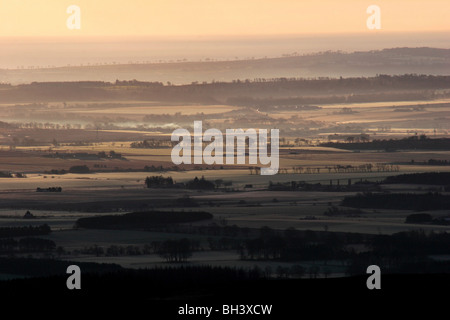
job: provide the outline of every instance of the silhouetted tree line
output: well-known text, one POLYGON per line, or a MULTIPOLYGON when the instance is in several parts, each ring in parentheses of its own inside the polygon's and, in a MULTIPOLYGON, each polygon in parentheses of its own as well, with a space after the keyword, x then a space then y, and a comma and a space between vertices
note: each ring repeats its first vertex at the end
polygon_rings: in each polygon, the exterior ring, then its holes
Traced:
POLYGON ((89 167, 86 165, 77 165, 79 166, 74 166, 70 167, 69 172, 70 173, 89 173, 90 171, 89 167))
MULTIPOLYGON (((173 145, 172 141, 168 140, 154 139, 148 139, 138 142, 132 142, 130 145, 131 148, 169 148, 173 147, 173 145)), ((166 118, 164 119, 165 123, 169 122, 171 121, 166 118)), ((200 118, 195 118, 198 119, 200 118)))
POLYGON ((99 156, 95 154, 87 153, 61 153, 57 152, 55 153, 43 155, 44 157, 49 158, 68 159, 73 159, 92 160, 100 160, 99 156))
POLYGON ((87 246, 81 249, 76 249, 71 253, 75 255, 81 254, 94 255, 98 257, 101 256, 111 256, 115 257, 120 256, 134 256, 138 255, 154 253, 151 249, 150 245, 146 245, 142 248, 138 246, 134 245, 121 246, 119 245, 112 245, 105 247, 99 246, 95 244, 91 246, 87 246))
POLYGON ((411 193, 370 193, 358 194, 354 196, 348 196, 343 199, 341 203, 342 206, 362 208, 391 209, 418 210, 416 211, 429 210, 446 210, 450 209, 450 195, 429 192, 425 194, 411 193))
MULTIPOLYGON (((96 154, 83 152, 69 153, 61 153, 57 152, 50 154, 44 155, 44 157, 50 158, 71 159, 92 160, 115 159, 125 159, 122 155, 121 153, 116 153, 116 152, 112 150, 107 153, 104 151, 99 152, 96 154)), ((76 144, 77 146, 81 144, 76 144)))
POLYGON ((216 188, 216 185, 219 186, 225 183, 223 180, 217 180, 214 182, 207 180, 202 176, 200 179, 197 177, 185 183, 179 183, 175 184, 171 176, 165 178, 162 176, 152 176, 145 179, 145 185, 149 188, 158 188, 169 187, 184 188, 198 190, 212 190, 216 188))
POLYGON ((411 214, 406 217, 405 222, 406 223, 428 223, 432 221, 432 217, 430 214, 424 213, 419 213, 415 214, 411 214))
POLYGON ((443 186, 450 185, 450 172, 426 172, 424 173, 420 173, 404 174, 393 176, 386 177, 383 183, 388 184, 413 184, 436 185, 441 185, 443 186))
POLYGON ((450 162, 447 160, 443 160, 429 159, 426 163, 429 165, 441 166, 445 166, 450 165, 450 162))
POLYGON ((18 173, 14 173, 10 172, 0 171, 0 178, 14 178, 12 177, 21 178, 25 178, 27 177, 26 174, 17 172, 18 173))
MULTIPOLYGON (((71 172, 74 173, 82 173, 103 172, 143 172, 141 171, 148 172, 158 172, 177 171, 181 170, 179 166, 175 166, 167 167, 150 165, 152 166, 146 166, 143 168, 123 168, 117 167, 111 168, 107 168, 107 165, 99 164, 94 164, 94 170, 89 168, 89 172, 84 168, 81 169, 82 172, 71 172)), ((70 172, 70 170, 63 169, 59 170, 57 169, 52 169, 43 173, 54 175, 61 175, 66 174, 70 172)), ((80 171, 80 169, 81 168, 76 168, 75 171, 80 171)))
POLYGON ((28 238, 23 238, 18 241, 18 244, 21 252, 40 252, 51 251, 55 249, 56 245, 54 241, 46 239, 36 238, 26 237, 28 238))
POLYGON ((450 225, 450 215, 444 216, 440 216, 433 218, 430 214, 424 213, 418 213, 414 214, 411 214, 406 217, 405 222, 406 223, 424 224, 441 225, 450 225))
POLYGON ((270 181, 268 186, 268 190, 275 191, 314 191, 331 192, 329 191, 338 192, 346 192, 350 191, 357 192, 364 192, 377 191, 381 190, 380 186, 376 183, 371 182, 363 183, 359 182, 351 183, 351 178, 343 181, 347 183, 341 183, 339 179, 335 181, 330 180, 330 184, 314 183, 310 183, 302 181, 280 182, 274 183, 270 181))
POLYGON ((215 185, 214 182, 209 181, 204 178, 204 176, 202 176, 199 180, 198 177, 195 177, 194 179, 187 182, 186 183, 186 188, 190 189, 203 190, 211 190, 215 189, 215 185))
POLYGON ((0 253, 9 253, 7 254, 16 253, 42 252, 47 252, 52 251, 57 247, 54 241, 46 239, 30 237, 26 237, 18 240, 11 238, 4 238, 0 239, 0 253))
POLYGON ((159 256, 163 258, 168 262, 185 262, 188 258, 192 256, 192 251, 190 239, 184 238, 177 240, 167 240, 163 242, 159 243, 159 244, 156 250, 159 256))
MULTIPOLYGON (((449 272, 450 269, 443 268, 445 262, 434 261, 428 258, 429 255, 450 255, 450 234, 444 232, 427 234, 423 231, 414 231, 402 232, 391 235, 375 235, 328 232, 318 232, 308 231, 303 233, 290 229, 281 234, 273 232, 266 232, 258 237, 242 241, 238 249, 241 259, 250 260, 308 261, 321 260, 326 261, 330 259, 348 262, 347 274, 365 273, 368 265, 377 264, 384 270, 394 272, 407 272, 416 269, 413 263, 422 262, 428 264, 428 272, 449 272), (363 244, 369 249, 359 253, 355 252, 348 244, 363 244)), ((447 261, 446 267, 450 265, 447 261)))
POLYGON ((350 274, 361 274, 365 273, 368 265, 373 264, 379 265, 381 269, 388 273, 449 273, 450 265, 450 261, 437 261, 427 257, 430 255, 448 255, 450 252, 450 234, 445 232, 439 233, 431 233, 427 235, 423 230, 415 231, 402 232, 391 235, 376 235, 368 244, 371 250, 367 252, 357 254, 352 257, 347 273, 350 274))
POLYGON ((351 150, 382 150, 393 151, 401 149, 416 149, 439 150, 450 150, 450 138, 440 138, 432 139, 425 136, 418 137, 416 136, 401 139, 379 140, 373 140, 369 142, 348 142, 350 143, 332 142, 322 143, 321 146, 338 148, 342 149, 351 150))
POLYGON ((9 227, 1 227, 0 230, 0 238, 20 237, 33 236, 46 235, 50 234, 51 230, 51 228, 46 224, 38 226, 9 227))
MULTIPOLYGON (((149 172, 156 172, 173 171, 178 171, 180 168, 177 166, 170 167, 156 166, 152 165, 150 166, 146 166, 144 167, 144 171, 149 172)), ((141 171, 143 170, 139 169, 137 170, 141 171)))
POLYGON ((230 250, 234 250, 236 251, 240 249, 242 240, 238 238, 232 238, 224 236, 224 237, 219 238, 213 237, 208 237, 207 239, 208 245, 210 250, 215 251, 230 250))
POLYGON ((450 233, 443 232, 439 233, 431 232, 430 234, 426 234, 424 230, 401 232, 391 235, 376 235, 370 244, 370 246, 374 254, 378 255, 395 257, 420 256, 444 254, 450 254, 450 233))
POLYGON ((21 173, 17 173, 13 174, 14 173, 8 172, 0 171, 0 178, 14 178, 12 177, 21 178, 25 178, 27 177, 26 174, 21 173))
POLYGON ((136 212, 119 215, 109 215, 90 217, 81 218, 76 221, 76 227, 92 229, 142 229, 156 227, 168 224, 174 224, 192 222, 203 220, 212 219, 213 216, 209 213, 205 212, 177 212, 152 211, 148 212, 136 212))
POLYGON ((149 188, 168 187, 174 186, 173 185, 174 183, 172 177, 169 177, 165 178, 162 176, 150 176, 152 177, 147 177, 145 180, 145 185, 149 188))
POLYGON ((38 187, 37 189, 36 187, 36 192, 62 192, 62 188, 60 187, 56 187, 42 188, 38 187))
POLYGON ((246 260, 277 260, 290 261, 313 260, 344 259, 348 257, 349 253, 344 248, 344 242, 336 242, 332 241, 333 233, 330 233, 328 237, 323 239, 316 239, 314 242, 303 238, 290 238, 274 235, 267 237, 261 237, 254 239, 248 239, 242 242, 239 250, 240 258, 246 260))
MULTIPOLYGON (((240 227, 236 225, 220 225, 215 222, 211 222, 210 224, 194 225, 170 225, 163 226, 160 230, 164 232, 178 233, 197 234, 202 235, 213 236, 215 237, 207 238, 215 242, 217 239, 216 237, 236 238, 240 237, 247 238, 252 236, 257 233, 257 229, 253 229, 246 227, 240 227)), ((215 244, 210 245, 215 247, 215 244)))
POLYGON ((11 178, 13 177, 11 173, 10 172, 6 172, 0 171, 0 178, 11 178))
POLYGON ((345 259, 351 256, 352 252, 346 249, 346 245, 370 241, 370 235, 366 235, 354 233, 343 233, 307 231, 300 231, 290 228, 282 232, 277 231, 267 227, 261 227, 259 237, 244 239, 242 240, 237 251, 241 259, 248 260, 274 260, 291 261, 312 260, 345 259))
POLYGON ((437 261, 427 257, 419 256, 386 257, 377 255, 377 257, 370 252, 365 253, 361 253, 351 258, 348 266, 346 272, 347 275, 362 275, 366 274, 367 266, 375 264, 380 267, 383 273, 388 274, 400 274, 404 275, 409 273, 414 274, 448 274, 450 269, 450 261, 437 261))
POLYGON ((171 239, 163 241, 153 241, 149 244, 145 244, 140 246, 136 245, 110 245, 106 247, 95 244, 90 246, 86 246, 81 249, 77 249, 70 252, 74 255, 84 254, 89 255, 112 257, 125 256, 135 256, 147 254, 157 254, 165 259, 169 262, 179 262, 186 261, 194 251, 203 250, 199 240, 182 238, 184 239, 171 239))
POLYGON ((359 209, 356 209, 342 208, 335 206, 330 206, 332 207, 328 207, 326 211, 324 213, 325 216, 337 216, 354 217, 358 217, 363 212, 359 209))

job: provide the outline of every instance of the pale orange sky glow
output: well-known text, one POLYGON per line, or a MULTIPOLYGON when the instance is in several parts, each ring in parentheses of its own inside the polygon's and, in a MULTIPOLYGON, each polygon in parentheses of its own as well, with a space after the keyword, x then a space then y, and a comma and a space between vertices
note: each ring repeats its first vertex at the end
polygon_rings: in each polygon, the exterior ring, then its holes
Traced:
POLYGON ((151 36, 159 37, 174 36, 263 35, 365 32, 424 32, 450 31, 450 0, 380 0, 376 1, 354 0, 233 0, 131 0, 127 1, 119 0, 5 0, 0 2, 0 37, 31 36, 31 37, 52 36, 151 36), (369 15, 366 11, 367 7, 374 4, 381 8, 381 30, 367 30, 366 21, 369 15), (81 30, 69 30, 66 26, 66 21, 69 16, 66 12, 68 5, 78 5, 81 10, 81 30))

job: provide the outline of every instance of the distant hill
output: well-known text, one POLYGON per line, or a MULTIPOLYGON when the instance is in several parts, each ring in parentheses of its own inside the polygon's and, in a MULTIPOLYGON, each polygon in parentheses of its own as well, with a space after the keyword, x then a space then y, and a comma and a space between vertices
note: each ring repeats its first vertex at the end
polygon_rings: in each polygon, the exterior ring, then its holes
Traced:
POLYGON ((330 51, 304 55, 294 55, 277 58, 269 58, 246 60, 223 61, 185 62, 137 64, 92 65, 88 66, 74 66, 36 69, 16 69, 0 70, 0 81, 13 84, 34 82, 73 81, 101 81, 112 82, 116 80, 133 80, 181 84, 189 84, 193 82, 231 81, 238 79, 242 80, 249 79, 291 77, 345 77, 374 76, 378 74, 386 74, 390 75, 411 73, 435 75, 448 75, 450 71, 450 49, 424 48, 395 48, 372 51, 360 51, 349 53, 330 51))
POLYGON ((406 74, 397 76, 381 75, 374 77, 333 78, 319 78, 315 79, 291 78, 261 79, 227 82, 219 82, 203 84, 175 85, 166 85, 160 82, 116 81, 112 83, 95 81, 65 82, 49 82, 4 86, 0 92, 0 99, 3 103, 24 102, 79 101, 154 101, 176 103, 228 104, 240 106, 256 106, 261 108, 284 105, 302 105, 330 103, 349 103, 383 101, 396 101, 429 100, 448 97, 449 93, 442 93, 450 88, 450 76, 438 76, 406 74))

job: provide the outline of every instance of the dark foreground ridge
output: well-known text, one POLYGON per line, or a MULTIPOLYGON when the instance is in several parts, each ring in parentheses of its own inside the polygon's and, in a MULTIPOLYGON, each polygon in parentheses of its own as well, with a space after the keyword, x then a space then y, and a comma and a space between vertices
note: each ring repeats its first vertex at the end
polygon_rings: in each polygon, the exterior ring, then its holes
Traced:
MULTIPOLYGON (((273 306, 272 314, 263 318, 278 319, 282 316, 295 315, 300 319, 311 311, 322 315, 340 315, 355 316, 361 313, 364 309, 372 315, 382 315, 393 310, 407 313, 420 310, 444 310, 447 304, 450 274, 390 274, 382 275, 380 290, 369 290, 366 285, 367 275, 342 278, 314 279, 261 279, 253 278, 251 273, 242 273, 235 269, 224 268, 196 267, 192 268, 141 270, 123 270, 104 273, 92 273, 82 274, 81 290, 70 290, 66 288, 67 276, 63 275, 35 278, 0 281, 1 301, 6 305, 44 306, 50 304, 62 308, 66 307, 75 311, 85 311, 90 308, 101 313, 117 310, 132 312, 144 309, 154 314, 165 315, 163 319, 183 318, 177 314, 179 307, 188 304, 194 306, 210 306, 216 309, 221 308, 223 304, 234 305, 267 304, 273 306)), ((216 319, 225 317, 219 313, 210 317, 216 319)), ((199 319, 204 317, 194 317, 188 319, 199 319)))

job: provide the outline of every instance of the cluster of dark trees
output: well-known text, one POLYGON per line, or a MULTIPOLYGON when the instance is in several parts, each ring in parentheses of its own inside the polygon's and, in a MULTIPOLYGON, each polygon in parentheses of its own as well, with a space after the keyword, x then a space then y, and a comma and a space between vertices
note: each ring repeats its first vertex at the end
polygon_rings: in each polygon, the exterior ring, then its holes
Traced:
POLYGON ((162 176, 150 176, 152 177, 147 177, 145 180, 145 184, 147 187, 148 188, 155 188, 168 187, 172 187, 174 184, 172 177, 169 177, 165 178, 162 176))
MULTIPOLYGON (((170 148, 174 145, 172 145, 172 141, 168 140, 154 139, 148 139, 138 142, 132 142, 130 145, 131 148, 151 148, 149 149, 156 148, 170 148)), ((165 123, 169 122, 171 121, 166 118, 164 119, 165 123)))
POLYGON ((12 178, 13 176, 10 172, 6 172, 0 171, 0 178, 12 178))
POLYGON ((448 272, 450 264, 429 259, 428 255, 446 255, 450 253, 450 234, 445 232, 428 234, 423 231, 413 231, 401 232, 391 235, 376 235, 328 232, 316 232, 310 231, 302 232, 291 229, 286 230, 282 233, 266 228, 262 229, 259 237, 241 240, 238 249, 241 259, 250 260, 306 261, 329 260, 341 260, 347 263, 347 274, 365 274, 368 265, 376 264, 388 272, 415 272, 419 273, 428 272, 448 272), (368 248, 364 251, 357 252, 352 248, 351 244, 363 244, 368 248), (421 267, 425 264, 426 268, 421 270, 416 266, 414 266, 414 262, 422 262, 421 267))
POLYGON ((441 166, 445 166, 450 165, 450 162, 447 160, 443 160, 429 159, 426 163, 429 165, 441 166))
MULTIPOLYGON (((211 247, 216 247, 217 242, 214 240, 221 239, 217 237, 228 238, 238 238, 236 237, 247 238, 252 236, 256 229, 252 229, 247 227, 240 227, 236 225, 219 224, 215 222, 212 222, 208 224, 196 225, 173 225, 167 226, 167 225, 160 229, 160 231, 167 232, 175 233, 196 234, 204 236, 209 236, 208 241, 210 244, 210 249, 215 250, 211 247)), ((234 249, 234 247, 223 246, 226 248, 230 248, 234 249)), ((222 245, 217 245, 220 247, 222 245)), ((224 240, 225 242, 228 240, 224 240)))
POLYGON ((111 245, 105 248, 101 246, 95 245, 85 247, 81 249, 76 249, 71 253, 75 255, 82 254, 94 255, 98 257, 101 256, 111 256, 115 257, 120 256, 134 256, 144 254, 148 254, 153 253, 150 246, 146 245, 142 248, 138 246, 132 245, 123 246, 117 245, 111 245))
POLYGON ((21 238, 18 242, 19 247, 21 251, 42 252, 55 250, 56 246, 54 241, 48 239, 36 238, 26 237, 28 238, 21 238))
POLYGON ((450 138, 437 138, 433 139, 429 138, 424 135, 419 136, 413 136, 401 139, 377 140, 373 140, 369 142, 350 142, 346 143, 338 142, 329 142, 321 144, 321 146, 350 150, 384 150, 388 151, 416 149, 437 150, 450 150, 450 138))
POLYGON ((370 245, 373 253, 382 256, 397 257, 420 256, 430 255, 449 254, 450 252, 450 233, 445 232, 437 233, 432 232, 428 234, 423 230, 414 231, 401 232, 391 235, 376 235, 370 245))
POLYGON ((434 218, 429 214, 427 213, 418 213, 414 214, 411 214, 406 217, 405 222, 406 223, 424 224, 445 225, 450 225, 450 216, 445 217, 445 216, 434 218))
POLYGON ((302 181, 279 182, 275 183, 269 181, 268 190, 275 191, 312 191, 331 192, 329 191, 338 192, 346 192, 350 191, 357 192, 362 192, 379 191, 380 189, 379 185, 375 183, 362 183, 357 181, 352 184, 352 179, 343 180, 343 184, 339 179, 334 180, 336 181, 330 180, 330 184, 314 183, 310 183, 302 181))
POLYGON ((62 187, 56 187, 42 188, 38 187, 36 190, 36 192, 62 192, 62 187))
POLYGON ((241 259, 248 260, 275 260, 290 261, 313 260, 342 259, 349 257, 349 252, 345 249, 345 245, 353 243, 359 243, 363 241, 362 235, 358 234, 338 234, 330 232, 315 232, 313 231, 299 232, 293 229, 288 229, 283 233, 277 232, 268 227, 262 227, 260 230, 260 236, 256 238, 252 238, 241 241, 238 251, 241 259))
POLYGON ((46 224, 38 226, 7 227, 0 228, 0 253, 5 254, 5 253, 10 254, 28 252, 46 252, 54 250, 56 246, 54 242, 50 240, 34 237, 37 236, 49 235, 52 229, 46 224), (14 238, 20 238, 18 240, 14 238))
POLYGON ((113 150, 112 150, 108 152, 110 153, 106 153, 105 151, 102 151, 98 153, 98 157, 101 159, 124 159, 121 153, 118 153, 113 150))
POLYGON ((78 166, 73 166, 69 168, 69 173, 77 173, 82 174, 89 173, 91 172, 88 166, 86 165, 76 165, 78 166))
POLYGON ((57 169, 53 169, 49 171, 44 172, 47 174, 56 175, 62 175, 68 173, 68 170, 63 169, 59 170, 57 169))
POLYGON ((37 226, 33 226, 11 227, 1 227, 0 230, 0 238, 11 237, 21 237, 32 236, 47 235, 51 233, 51 228, 46 224, 42 224, 44 225, 37 226))
POLYGON ((186 262, 192 255, 191 241, 186 238, 176 240, 167 240, 160 243, 156 250, 159 256, 163 258, 168 262, 186 262))
POLYGON ((197 177, 185 183, 174 183, 172 177, 165 178, 162 176, 152 176, 145 179, 145 185, 149 188, 158 188, 171 187, 191 189, 198 190, 213 190, 217 188, 215 187, 226 183, 222 180, 217 180, 214 182, 206 180, 203 175, 200 179, 197 177))
POLYGON ((200 179, 197 177, 196 177, 192 180, 189 181, 185 183, 186 188, 190 189, 201 190, 211 190, 215 189, 215 185, 214 182, 206 180, 203 175, 200 179))
MULTIPOLYGON (((45 172, 46 174, 55 175, 71 173, 91 173, 95 171, 100 172, 143 172, 141 171, 148 172, 160 172, 175 171, 179 171, 181 167, 175 166, 168 167, 158 166, 146 166, 143 168, 124 168, 116 167, 107 169, 107 165, 103 164, 94 164, 94 170, 93 170, 86 166, 76 166, 72 167, 68 170, 64 169, 54 169, 45 172), (96 169, 102 169, 100 170, 95 170, 96 169)), ((121 158, 124 159, 126 158, 121 158)))
POLYGON ((149 212, 134 212, 121 215, 109 215, 90 217, 81 218, 76 221, 76 227, 92 229, 144 229, 158 227, 162 225, 184 223, 212 219, 213 216, 210 213, 197 211, 197 212, 152 211, 151 211, 149 212))
MULTIPOLYGON (((399 166, 397 165, 386 163, 377 163, 375 164, 369 163, 356 166, 352 165, 339 165, 319 167, 313 167, 293 166, 291 172, 294 174, 319 174, 325 170, 329 173, 361 173, 377 171, 378 172, 395 172, 399 171, 399 166)), ((258 176, 260 173, 260 167, 248 167, 248 168, 252 176, 254 171, 258 176)), ((280 174, 289 174, 290 172, 288 168, 280 168, 279 171, 280 174)))
POLYGON ((450 186, 450 172, 426 172, 424 173, 420 173, 404 174, 393 176, 386 177, 383 183, 388 184, 420 184, 429 185, 450 186))
POLYGON ((324 213, 325 216, 338 216, 353 217, 357 217, 364 212, 361 211, 363 210, 357 209, 346 208, 342 208, 335 206, 331 206, 327 208, 327 209, 324 213))
POLYGON ((105 247, 94 245, 75 250, 71 253, 75 255, 84 254, 99 256, 111 256, 115 257, 120 256, 134 256, 146 254, 157 254, 168 262, 185 262, 192 254, 192 252, 201 250, 200 241, 193 239, 181 238, 183 239, 170 239, 163 241, 153 241, 149 244, 146 244, 142 246, 132 245, 123 246, 117 245, 112 245, 105 247))
POLYGON ((0 178, 14 178, 12 177, 21 178, 25 178, 27 177, 26 174, 20 173, 15 173, 0 171, 0 178))
POLYGON ((56 153, 48 154, 44 155, 44 157, 49 158, 67 159, 71 159, 90 160, 99 160, 100 158, 98 154, 86 153, 80 153, 82 152, 74 153, 64 153, 54 152, 56 153))
POLYGON ((446 255, 450 253, 450 234, 443 232, 426 234, 423 230, 415 231, 402 232, 391 235, 375 235, 372 240, 367 243, 370 247, 370 251, 357 254, 352 257, 347 273, 351 275, 365 273, 368 265, 372 264, 376 264, 387 273, 448 273, 450 269, 450 263, 447 261, 432 260, 427 256, 432 255, 446 255))
POLYGON ((424 213, 417 213, 415 214, 411 214, 406 217, 405 222, 406 223, 428 223, 432 221, 432 217, 430 214, 424 213))
POLYGON ((22 253, 29 252, 47 252, 52 251, 57 247, 54 241, 46 239, 30 237, 27 237, 16 240, 13 238, 0 238, 0 252, 5 253, 9 253, 9 254, 18 252, 22 253))
POLYGON ((156 166, 152 165, 150 166, 146 166, 144 167, 144 171, 149 172, 157 172, 174 171, 178 171, 180 168, 177 166, 170 167, 156 166))
POLYGON ((347 196, 342 200, 341 205, 348 207, 365 208, 388 209, 411 210, 421 211, 426 210, 446 210, 450 209, 450 195, 441 194, 435 192, 431 192, 423 194, 413 193, 369 193, 356 194, 355 196, 347 196))

